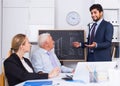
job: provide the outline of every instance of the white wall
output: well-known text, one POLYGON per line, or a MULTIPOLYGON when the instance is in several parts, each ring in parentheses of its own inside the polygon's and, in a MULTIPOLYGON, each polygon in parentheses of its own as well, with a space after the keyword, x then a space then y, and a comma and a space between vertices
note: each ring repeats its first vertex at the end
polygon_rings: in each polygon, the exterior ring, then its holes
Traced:
POLYGON ((93 4, 92 0, 87 1, 89 0, 56 0, 56 7, 55 12, 56 14, 55 23, 56 21, 55 25, 57 29, 86 29, 83 27, 86 27, 89 22, 91 22, 90 12, 89 11, 89 7, 93 4), (66 21, 66 17, 69 12, 72 12, 70 11, 75 11, 79 13, 80 17, 80 23, 78 25, 74 26, 69 25, 66 21))
POLYGON ((1 26, 2 22, 1 23, 2 19, 1 20, 2 16, 1 13, 2 15, 2 7, 1 0, 0 1, 0 59, 1 57, 1 37, 2 31, 1 33, 2 29, 1 27, 3 26, 1 26))
POLYGON ((1 49, 2 51, 1 44, 2 44, 1 39, 1 14, 2 14, 1 10, 2 12, 1 8, 2 10, 1 0, 0 0, 0 75, 2 71, 1 70, 2 70, 1 63, 2 65, 1 56, 1 49))
POLYGON ((86 0, 56 0, 55 5, 56 3, 55 15, 56 13, 55 18, 55 28, 58 29, 80 29, 78 30, 84 29, 86 33, 84 34, 87 34, 87 31, 88 27, 87 26, 89 22, 90 24, 91 20, 91 16, 89 11, 89 7, 94 3, 93 0, 88 0, 90 1, 86 0), (70 11, 74 11, 78 12, 78 13, 80 16, 80 22, 79 24, 74 26, 70 25, 66 22, 66 17, 69 12, 72 12, 70 11))
MULTIPOLYGON (((2 51, 2 57, 6 58, 5 57, 7 56, 7 52, 9 51, 11 43, 11 41, 14 35, 20 33, 24 33, 28 35, 28 37, 31 37, 31 34, 32 32, 34 32, 39 29, 42 29, 43 25, 44 26, 46 25, 51 27, 52 29, 54 26, 54 0, 3 0, 3 28, 2 49, 3 53, 2 51), (42 27, 40 26, 42 25, 42 27)), ((36 37, 35 39, 37 39, 37 35, 38 33, 33 34, 35 35, 32 34, 32 36, 36 37)), ((34 40, 34 37, 33 40, 30 39, 30 41, 35 41, 34 40)))

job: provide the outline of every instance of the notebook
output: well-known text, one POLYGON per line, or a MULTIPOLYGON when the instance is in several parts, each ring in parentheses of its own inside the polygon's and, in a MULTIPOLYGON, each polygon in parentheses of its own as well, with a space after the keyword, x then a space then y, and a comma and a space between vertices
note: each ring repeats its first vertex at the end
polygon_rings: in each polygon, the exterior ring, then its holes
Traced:
POLYGON ((48 80, 44 81, 46 80, 41 81, 43 80, 34 80, 30 81, 26 81, 23 86, 52 86, 52 81, 48 80))

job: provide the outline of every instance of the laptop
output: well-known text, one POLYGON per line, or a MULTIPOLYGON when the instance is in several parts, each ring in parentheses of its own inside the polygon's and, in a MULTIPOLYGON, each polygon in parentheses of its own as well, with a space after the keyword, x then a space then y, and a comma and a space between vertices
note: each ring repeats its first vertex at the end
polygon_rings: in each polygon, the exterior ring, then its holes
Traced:
POLYGON ((79 82, 87 83, 94 82, 98 82, 98 78, 99 78, 99 82, 108 80, 108 70, 111 69, 115 68, 116 64, 116 62, 111 62, 107 61, 109 62, 78 62, 74 73, 73 75, 68 75, 65 77, 61 79, 67 80, 71 80, 79 82), (97 73, 97 78, 95 74, 95 73, 97 73), (93 73, 91 76, 90 73, 93 73), (91 77, 92 75, 92 79, 91 77))

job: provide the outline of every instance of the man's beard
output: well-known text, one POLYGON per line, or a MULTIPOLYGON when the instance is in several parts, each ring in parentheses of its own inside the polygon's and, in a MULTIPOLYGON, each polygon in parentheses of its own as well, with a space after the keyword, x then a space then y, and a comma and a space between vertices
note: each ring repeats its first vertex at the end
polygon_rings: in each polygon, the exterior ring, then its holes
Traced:
POLYGON ((92 20, 96 22, 100 20, 100 18, 99 18, 95 19, 92 20))

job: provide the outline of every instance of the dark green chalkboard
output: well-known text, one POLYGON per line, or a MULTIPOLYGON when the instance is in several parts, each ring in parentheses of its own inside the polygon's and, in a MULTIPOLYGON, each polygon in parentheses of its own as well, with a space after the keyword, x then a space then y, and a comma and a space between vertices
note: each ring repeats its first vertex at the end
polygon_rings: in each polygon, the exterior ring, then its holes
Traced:
POLYGON ((84 49, 80 48, 75 48, 72 46, 72 42, 76 41, 80 42, 84 42, 84 30, 39 30, 39 34, 47 32, 48 33, 50 33, 53 38, 53 39, 55 42, 55 52, 57 56, 60 60, 78 60, 76 61, 80 60, 84 60, 83 61, 85 60, 85 56, 84 49))

